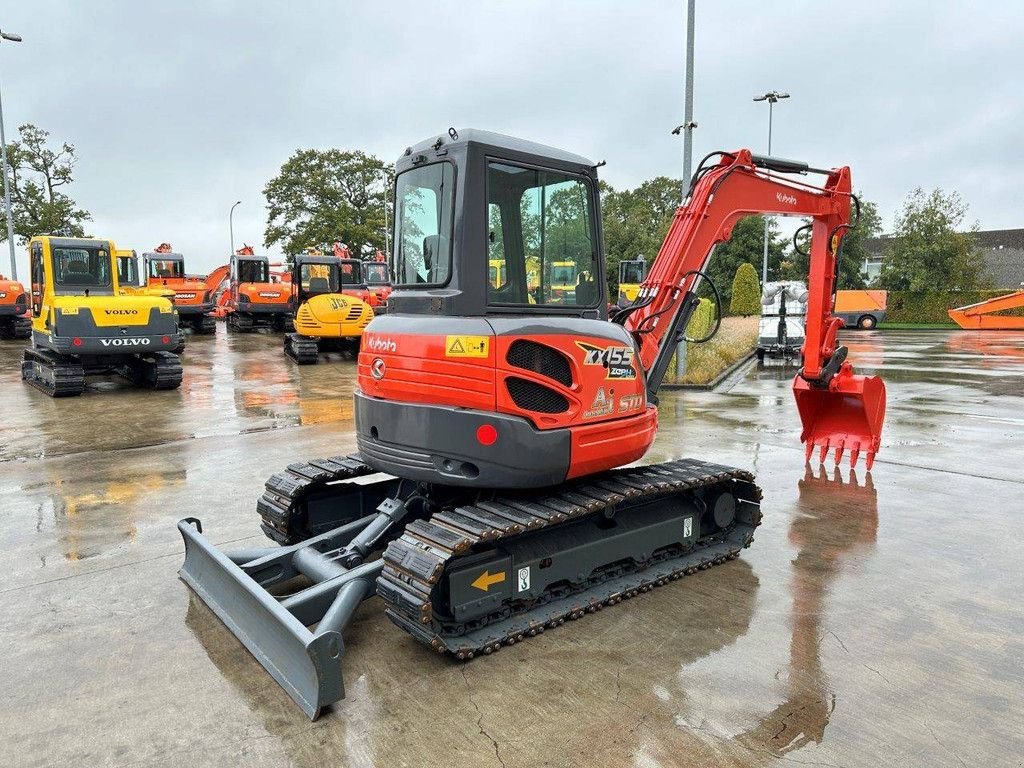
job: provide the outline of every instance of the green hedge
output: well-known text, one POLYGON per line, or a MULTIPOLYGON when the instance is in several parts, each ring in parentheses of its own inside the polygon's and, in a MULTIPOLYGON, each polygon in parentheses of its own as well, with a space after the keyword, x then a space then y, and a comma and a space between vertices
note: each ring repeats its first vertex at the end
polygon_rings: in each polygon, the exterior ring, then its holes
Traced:
POLYGON ((687 326, 686 337, 693 339, 701 339, 705 337, 710 330, 715 319, 714 302, 706 298, 701 298, 697 307, 695 308, 687 326))
POLYGON ((760 315, 761 311, 761 290, 756 270, 751 264, 744 262, 739 265, 735 274, 732 286, 731 301, 729 309, 729 314, 736 316, 760 315))
MULTIPOLYGON (((888 295, 885 322, 898 323, 951 323, 947 310, 979 302, 1010 293, 1006 290, 984 291, 937 291, 927 292, 889 291, 888 295)), ((1007 313, 1024 317, 1024 308, 1007 313)))

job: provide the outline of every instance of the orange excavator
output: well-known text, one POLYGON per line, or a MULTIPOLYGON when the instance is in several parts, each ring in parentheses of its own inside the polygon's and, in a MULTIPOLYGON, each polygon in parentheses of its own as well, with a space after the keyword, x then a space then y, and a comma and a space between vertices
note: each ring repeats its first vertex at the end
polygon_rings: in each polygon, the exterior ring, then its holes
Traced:
POLYGON ((175 252, 169 243, 163 242, 152 251, 143 253, 143 270, 147 288, 165 288, 173 291, 172 301, 178 313, 181 326, 189 328, 196 334, 210 334, 216 332, 216 323, 213 315, 214 303, 206 279, 186 275, 183 255, 175 252))
POLYGON ((706 269, 713 252, 744 216, 760 213, 811 218, 809 292, 803 365, 793 383, 806 446, 871 462, 879 448, 886 394, 880 378, 855 374, 836 335, 843 323, 831 314, 837 258, 855 200, 848 167, 819 170, 800 162, 757 156, 746 150, 712 153, 702 161, 634 302, 609 316, 596 164, 576 154, 488 132, 452 130, 408 148, 396 164, 394 278, 388 313, 373 318, 362 337, 355 404, 357 455, 293 462, 270 478, 257 505, 264 533, 283 546, 224 554, 213 546, 194 517, 178 522, 187 550, 180 575, 312 718, 342 696, 343 631, 361 602, 376 593, 392 623, 432 650, 462 660, 489 653, 741 554, 761 521, 761 493, 749 471, 691 458, 627 468, 645 455, 657 435, 657 392, 698 300, 706 269), (550 282, 548 263, 574 263, 580 278, 570 294, 550 282), (497 287, 487 278, 491 261, 504 264, 506 281, 497 287), (818 186, 803 179, 806 173, 823 177, 818 186))
POLYGON ((237 332, 251 332, 260 328, 289 332, 293 330, 293 316, 292 285, 272 281, 269 259, 265 256, 257 256, 251 246, 243 245, 231 258, 229 266, 228 287, 225 293, 226 323, 229 330, 237 332))
POLYGON ((31 317, 29 313, 29 307, 28 296, 22 284, 15 280, 9 280, 0 273, 0 339, 27 339, 31 337, 31 317))
POLYGON ((962 328, 970 330, 1024 330, 1024 315, 994 314, 1006 311, 1024 309, 1024 289, 1009 294, 959 308, 948 310, 948 316, 962 328))

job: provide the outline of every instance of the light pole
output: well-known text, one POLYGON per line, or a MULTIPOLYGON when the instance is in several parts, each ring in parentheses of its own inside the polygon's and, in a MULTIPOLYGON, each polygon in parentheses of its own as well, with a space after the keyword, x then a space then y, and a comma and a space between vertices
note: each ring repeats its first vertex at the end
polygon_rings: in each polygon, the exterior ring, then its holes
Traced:
MULTIPOLYGON (((768 138, 768 144, 767 153, 771 157, 772 127, 773 105, 780 100, 790 98, 789 93, 781 93, 777 91, 771 91, 753 98, 754 102, 767 101, 769 105, 768 138)), ((768 268, 769 224, 769 217, 765 216, 763 260, 762 271, 762 291, 767 280, 768 268)))
MULTIPOLYGON (((2 98, 0 98, 0 155, 2 155, 3 190, 6 214, 7 236, 9 245, 11 266, 11 280, 17 280, 16 254, 15 254, 13 217, 8 176, 9 172, 8 168, 2 106, 2 98)), ((18 35, 0 30, 0 39, 12 42, 22 42, 22 38, 18 35)))
POLYGON ((239 200, 234 203, 231 207, 229 213, 229 226, 231 247, 230 254, 233 258, 235 252, 233 234, 233 215, 234 209, 242 202, 239 200))
MULTIPOLYGON (((685 84, 684 123, 671 131, 675 136, 683 132, 684 141, 683 156, 683 174, 681 194, 681 202, 685 201, 691 176, 692 154, 692 132, 698 125, 693 119, 694 43, 695 19, 695 0, 688 0, 687 7, 686 67, 685 84)), ((684 337, 677 345, 676 356, 676 376, 681 379, 685 374, 687 363, 687 344, 684 337)))

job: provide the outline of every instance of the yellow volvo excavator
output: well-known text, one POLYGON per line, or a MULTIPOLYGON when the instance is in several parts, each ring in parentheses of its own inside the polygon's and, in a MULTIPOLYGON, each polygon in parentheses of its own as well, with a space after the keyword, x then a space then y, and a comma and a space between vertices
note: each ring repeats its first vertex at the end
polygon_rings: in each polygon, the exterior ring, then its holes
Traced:
POLYGON ((31 302, 32 341, 23 356, 22 379, 53 397, 76 396, 84 390, 86 374, 118 373, 139 386, 155 389, 171 389, 179 387, 183 372, 177 355, 173 352, 184 344, 172 303, 164 297, 147 295, 125 295, 119 283, 115 245, 109 239, 78 239, 41 236, 30 240, 31 302))

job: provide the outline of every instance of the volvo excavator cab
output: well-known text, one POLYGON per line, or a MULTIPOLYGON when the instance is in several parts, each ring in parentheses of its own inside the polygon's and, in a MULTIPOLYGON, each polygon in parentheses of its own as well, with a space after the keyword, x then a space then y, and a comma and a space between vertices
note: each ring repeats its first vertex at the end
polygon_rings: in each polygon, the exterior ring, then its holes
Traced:
POLYGON ((22 371, 24 380, 54 397, 80 394, 84 389, 86 375, 116 372, 139 386, 155 389, 178 388, 183 373, 176 351, 184 344, 172 303, 164 297, 141 294, 127 295, 120 286, 115 245, 108 240, 60 238, 44 236, 32 238, 29 248, 32 289, 32 346, 25 351, 22 371))
POLYGON ((127 289, 141 287, 137 253, 133 250, 119 250, 115 253, 116 257, 118 280, 119 286, 123 289, 127 289))
POLYGON ((366 292, 361 273, 359 261, 320 255, 303 254, 295 257, 291 278, 297 308, 294 320, 294 332, 286 334, 284 342, 284 353, 300 365, 318 363, 320 352, 331 350, 356 352, 364 329, 374 317, 374 310, 363 298, 366 292))

